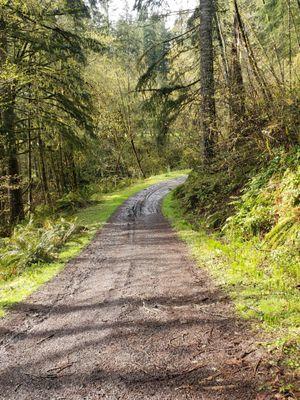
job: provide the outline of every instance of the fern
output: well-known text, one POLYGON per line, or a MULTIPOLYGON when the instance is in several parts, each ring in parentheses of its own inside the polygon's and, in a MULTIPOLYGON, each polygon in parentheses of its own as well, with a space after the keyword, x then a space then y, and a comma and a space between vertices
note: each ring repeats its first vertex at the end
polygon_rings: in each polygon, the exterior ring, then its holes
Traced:
POLYGON ((277 224, 274 227, 265 237, 265 243, 274 248, 281 246, 287 243, 295 245, 299 248, 300 242, 300 224, 293 215, 292 217, 288 217, 277 224))
POLYGON ((285 245, 295 245, 299 239, 298 233, 300 228, 299 207, 299 192, 300 176, 299 157, 300 153, 298 149, 286 155, 278 154, 272 161, 269 166, 253 177, 251 181, 244 187, 242 196, 233 202, 235 209, 235 213, 227 220, 223 229, 226 232, 233 232, 245 238, 250 238, 255 235, 264 236, 265 244, 273 248, 285 245))
POLYGON ((47 220, 41 226, 37 226, 32 218, 27 224, 16 227, 10 238, 5 239, 0 242, 0 248, 1 252, 0 259, 0 279, 5 280, 20 273, 29 266, 36 263, 45 262, 50 262, 55 259, 57 250, 72 236, 80 229, 74 222, 65 221, 62 217, 59 221, 47 220))

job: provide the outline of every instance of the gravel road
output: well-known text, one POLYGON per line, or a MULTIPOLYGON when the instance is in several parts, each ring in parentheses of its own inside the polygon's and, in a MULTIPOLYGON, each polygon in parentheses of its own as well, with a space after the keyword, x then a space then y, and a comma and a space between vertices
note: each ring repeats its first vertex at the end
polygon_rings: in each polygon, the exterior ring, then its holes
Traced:
POLYGON ((256 347, 254 335, 245 324, 236 317, 228 297, 216 287, 205 270, 197 268, 186 247, 178 238, 160 212, 161 199, 171 189, 183 182, 183 177, 152 186, 132 197, 122 205, 98 234, 92 243, 55 278, 18 306, 0 321, 0 399, 31 400, 40 399, 81 400, 104 399, 141 400, 145 399, 160 400, 198 399, 209 400, 255 400, 258 374, 257 368, 261 357, 260 350, 256 347))

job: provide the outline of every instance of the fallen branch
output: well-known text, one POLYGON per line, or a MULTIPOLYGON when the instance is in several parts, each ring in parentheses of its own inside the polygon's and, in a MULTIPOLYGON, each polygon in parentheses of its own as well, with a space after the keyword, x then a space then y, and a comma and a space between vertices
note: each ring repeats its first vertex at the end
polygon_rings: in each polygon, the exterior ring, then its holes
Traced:
POLYGON ((55 334, 52 334, 42 339, 35 344, 40 344, 45 341, 53 337, 55 334))
POLYGON ((69 363, 61 366, 51 368, 47 370, 47 372, 56 371, 56 373, 59 373, 65 369, 73 365, 73 363, 69 363))

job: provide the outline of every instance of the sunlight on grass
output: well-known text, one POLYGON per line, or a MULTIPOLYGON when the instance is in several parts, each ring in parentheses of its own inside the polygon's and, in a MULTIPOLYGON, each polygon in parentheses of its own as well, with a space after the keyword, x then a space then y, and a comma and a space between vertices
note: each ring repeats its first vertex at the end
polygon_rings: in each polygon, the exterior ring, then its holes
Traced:
POLYGON ((154 184, 187 174, 189 170, 176 171, 151 177, 140 181, 128 187, 109 194, 97 194, 93 196, 93 200, 98 200, 97 204, 90 206, 79 211, 72 216, 76 218, 76 223, 85 227, 85 230, 71 238, 60 250, 55 261, 50 263, 37 263, 28 267, 19 275, 5 281, 0 282, 0 317, 4 316, 7 308, 23 300, 45 283, 50 280, 62 270, 68 261, 77 256, 86 245, 91 241, 95 234, 121 204, 128 198, 138 192, 154 184))
POLYGON ((163 213, 170 221, 181 239, 186 242, 192 255, 196 260, 200 267, 206 268, 211 273, 222 288, 229 293, 236 306, 237 312, 245 318, 262 322, 265 330, 271 332, 283 342, 294 341, 299 344, 300 312, 299 291, 297 284, 299 277, 299 265, 292 265, 298 263, 286 256, 272 258, 270 254, 262 251, 254 241, 250 242, 228 241, 222 240, 215 235, 209 235, 203 230, 197 231, 185 220, 178 202, 170 193, 163 201, 163 213))
POLYGON ((151 177, 140 181, 129 187, 110 194, 99 195, 97 194, 92 197, 92 200, 100 201, 98 204, 88 207, 76 213, 77 223, 90 227, 96 228, 102 225, 125 200, 136 193, 154 184, 187 174, 189 170, 184 170, 182 171, 175 171, 151 177))

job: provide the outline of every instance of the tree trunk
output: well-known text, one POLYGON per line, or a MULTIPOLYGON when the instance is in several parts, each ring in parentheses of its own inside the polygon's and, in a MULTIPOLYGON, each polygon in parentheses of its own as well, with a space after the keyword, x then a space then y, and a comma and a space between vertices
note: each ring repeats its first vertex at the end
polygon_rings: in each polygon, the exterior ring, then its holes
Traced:
POLYGON ((47 177, 45 159, 45 154, 44 143, 41 137, 40 128, 38 131, 38 145, 40 158, 41 172, 42 187, 43 187, 44 196, 46 204, 51 204, 51 197, 50 197, 48 181, 47 177))
POLYGON ((55 161, 53 155, 53 151, 51 148, 50 153, 50 161, 52 172, 54 179, 56 190, 59 196, 61 196, 63 192, 62 187, 61 189, 61 184, 59 172, 59 170, 58 172, 59 167, 58 165, 58 170, 56 167, 58 163, 56 159, 55 161))
POLYGON ((32 213, 33 201, 32 180, 32 143, 31 132, 32 128, 31 109, 31 85, 29 85, 29 99, 30 97, 29 104, 29 113, 27 125, 28 129, 28 134, 27 138, 28 142, 28 156, 27 160, 28 178, 28 196, 27 200, 28 204, 28 210, 30 215, 32 213))
POLYGON ((143 170, 141 163, 141 161, 137 152, 133 138, 131 138, 131 144, 136 160, 141 173, 144 179, 146 176, 143 170))
POLYGON ((265 78, 262 74, 258 66, 258 63, 254 54, 252 47, 250 43, 249 38, 239 11, 237 0, 234 0, 235 14, 236 15, 240 33, 243 40, 249 61, 253 73, 261 89, 266 101, 268 102, 272 101, 272 95, 268 85, 265 78))
POLYGON ((201 95, 201 125, 203 144, 204 162, 207 163, 214 157, 216 137, 216 119, 215 96, 214 73, 214 65, 213 42, 212 38, 213 30, 214 4, 214 0, 200 0, 200 51, 201 95))
POLYGON ((28 157, 27 161, 28 175, 28 208, 30 214, 32 211, 33 196, 32 195, 32 152, 31 133, 31 117, 29 117, 28 124, 28 157))
POLYGON ((72 175, 72 187, 74 191, 78 190, 78 183, 76 167, 74 157, 72 152, 71 151, 69 158, 69 167, 71 171, 72 175))
MULTIPOLYGON (((1 132, 3 136, 4 146, 6 150, 7 156, 8 193, 9 198, 10 212, 9 222, 12 227, 14 225, 24 218, 24 211, 22 195, 22 191, 20 186, 19 163, 17 156, 17 147, 15 135, 15 111, 14 107, 15 99, 15 95, 11 86, 9 85, 5 85, 1 87, 0 95, 3 104, 1 112, 1 132)), ((0 68, 6 63, 8 51, 8 44, 6 34, 6 25, 3 16, 0 16, 0 68)))
POLYGON ((235 11, 233 26, 233 39, 231 49, 231 58, 230 81, 230 108, 231 128, 233 132, 237 132, 241 130, 242 126, 240 125, 242 124, 245 112, 245 91, 244 86, 239 52, 240 40, 239 23, 237 14, 235 11))
POLYGON ((60 176, 62 191, 65 192, 67 188, 66 179, 64 172, 65 166, 64 168, 63 156, 62 141, 60 137, 59 150, 59 154, 60 172, 60 176))
POLYGON ((17 156, 17 147, 14 129, 15 124, 14 101, 14 97, 10 92, 5 100, 6 107, 2 112, 2 128, 6 139, 7 157, 7 169, 9 188, 8 192, 10 208, 10 217, 9 222, 12 227, 14 225, 24 218, 24 211, 20 178, 19 163, 17 156))
POLYGON ((228 62, 227 58, 226 45, 223 32, 221 25, 220 19, 217 12, 215 12, 215 17, 214 15, 215 20, 217 35, 221 52, 221 56, 224 72, 224 77, 226 84, 229 88, 229 71, 228 62))

